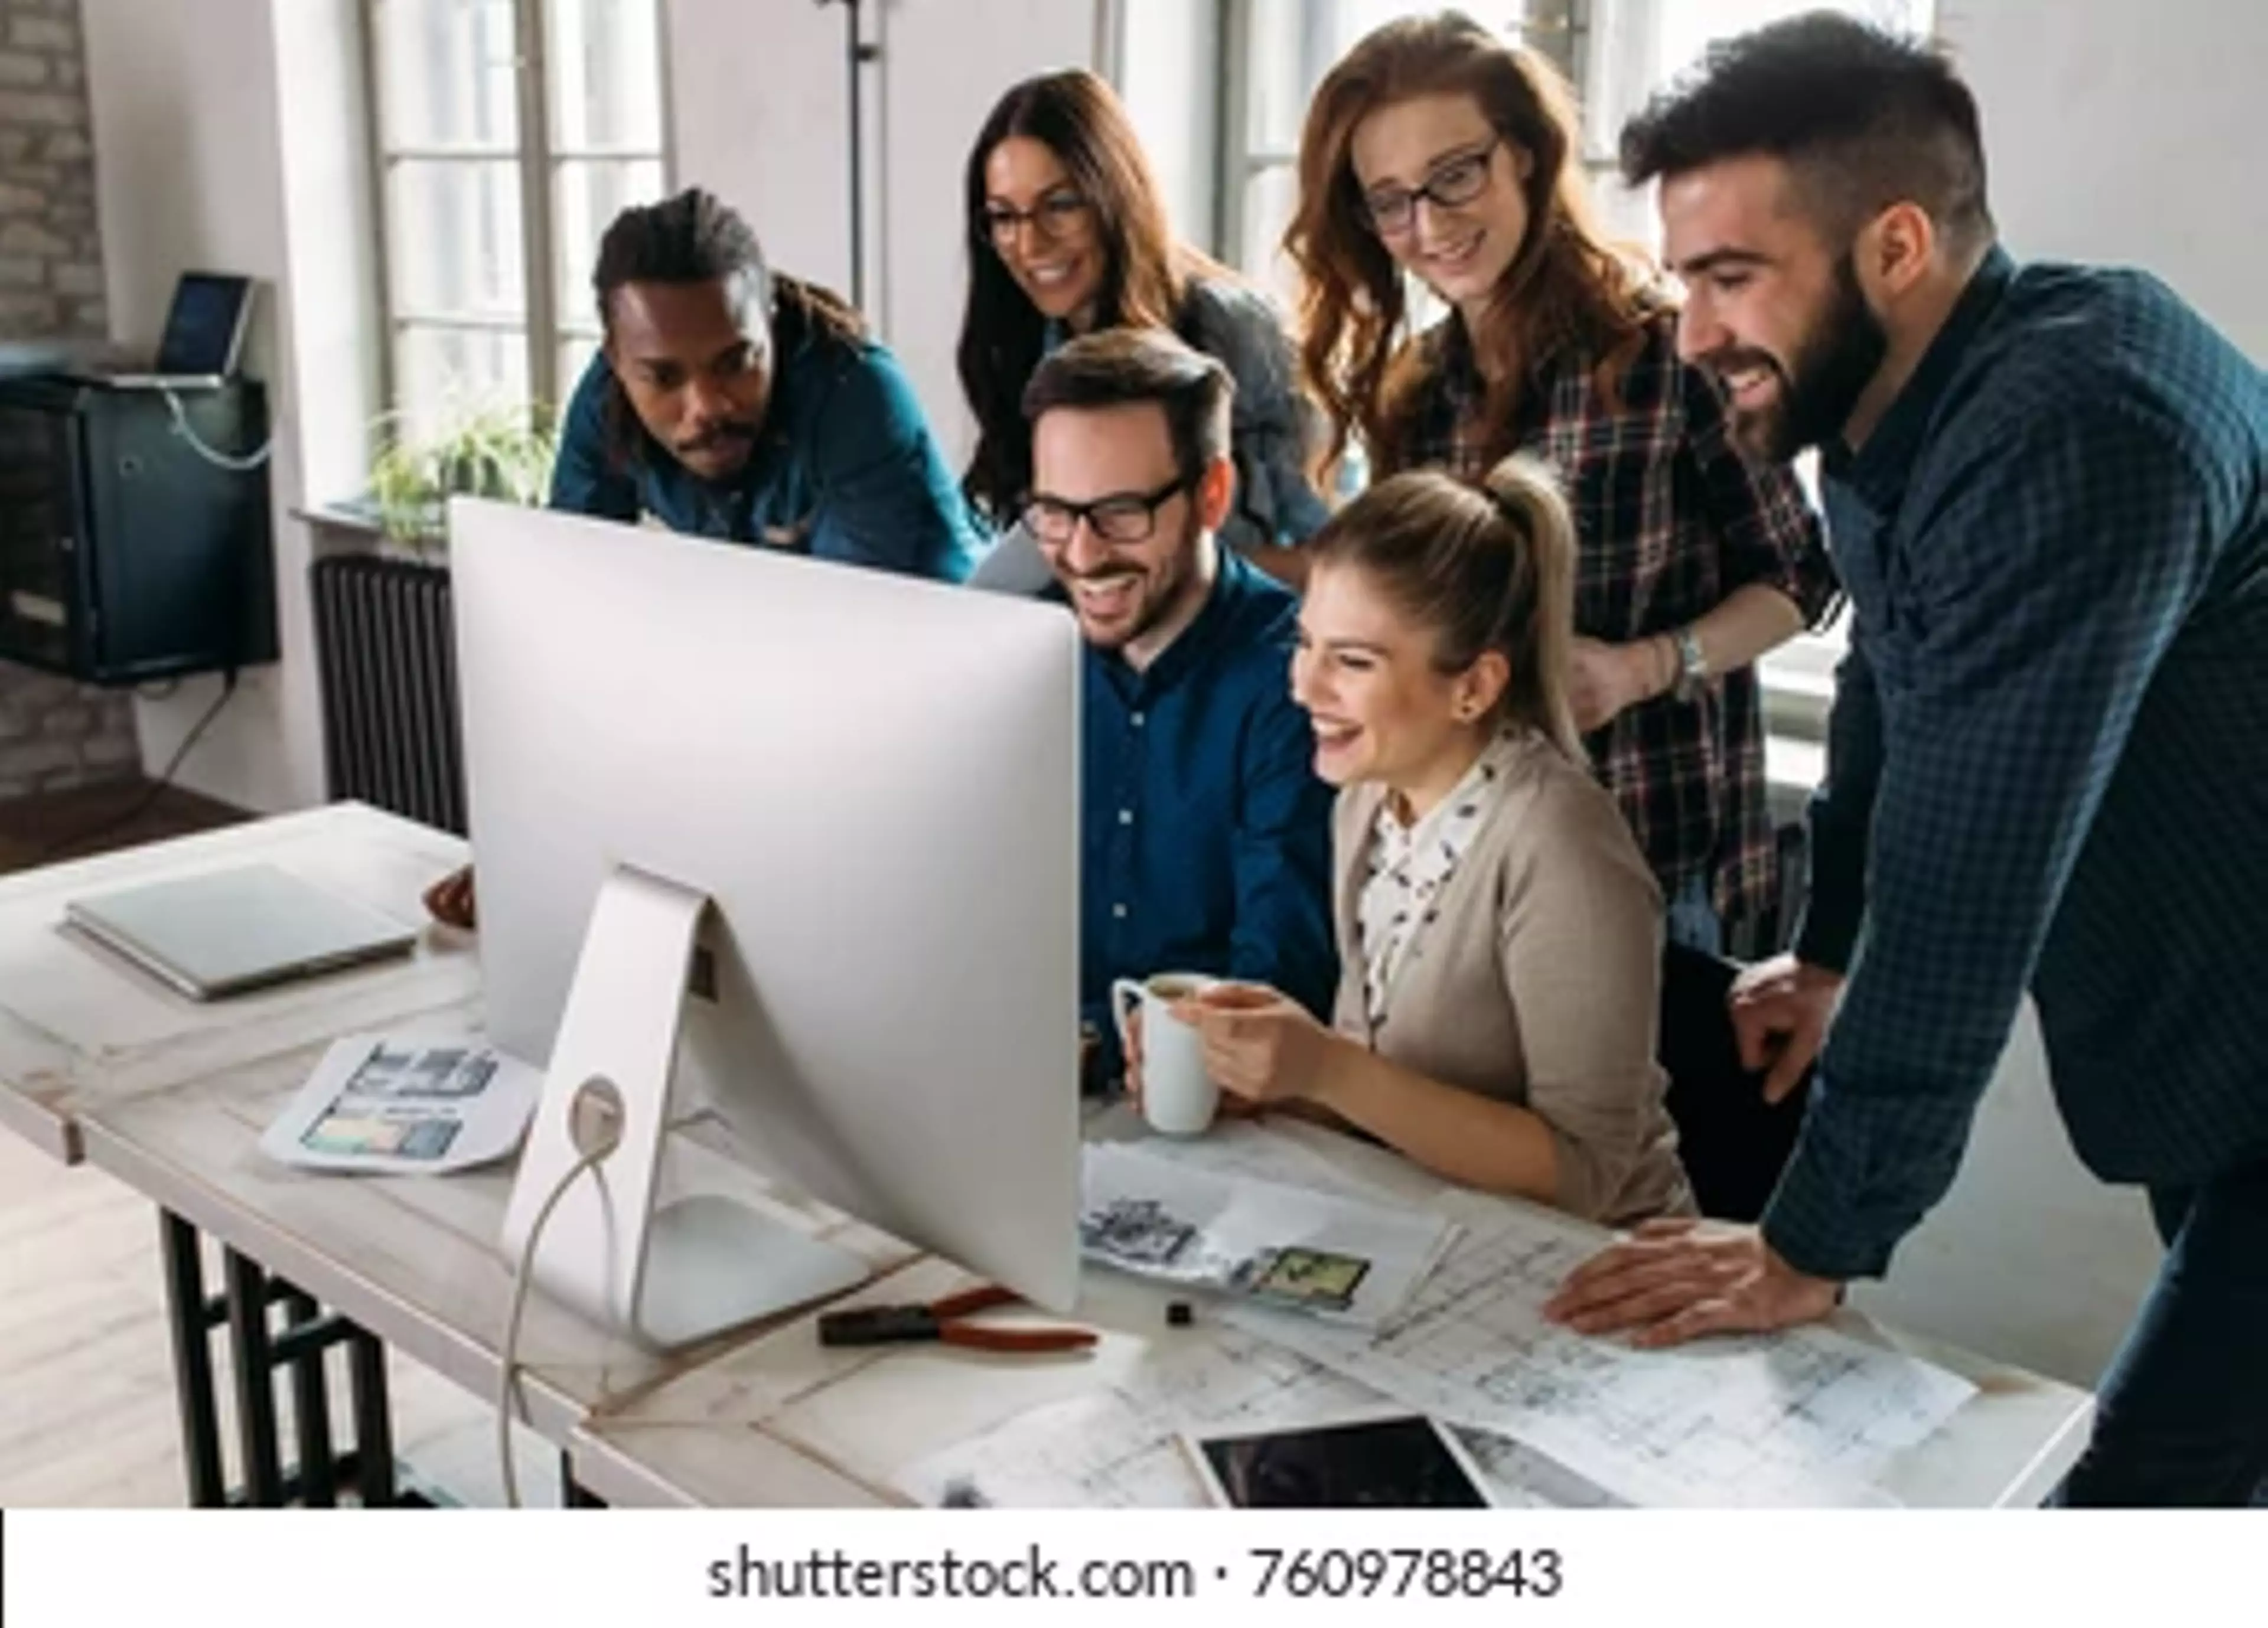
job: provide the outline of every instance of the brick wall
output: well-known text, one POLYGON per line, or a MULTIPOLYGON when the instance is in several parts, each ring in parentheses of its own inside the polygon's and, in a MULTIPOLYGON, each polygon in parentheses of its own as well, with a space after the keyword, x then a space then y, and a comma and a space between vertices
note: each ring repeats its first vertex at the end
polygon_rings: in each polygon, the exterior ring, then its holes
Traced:
MULTIPOLYGON (((77 0, 0 0, 0 342, 64 336, 102 339, 107 328, 95 200, 94 164, 77 0)), ((0 662, 0 799, 138 773, 139 759, 130 698, 0 662)))

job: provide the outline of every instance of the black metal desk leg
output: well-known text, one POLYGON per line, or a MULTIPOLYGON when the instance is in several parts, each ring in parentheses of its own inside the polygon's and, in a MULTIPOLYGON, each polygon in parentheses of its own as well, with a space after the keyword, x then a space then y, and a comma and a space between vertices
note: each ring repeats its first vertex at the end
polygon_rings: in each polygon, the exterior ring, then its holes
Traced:
POLYGON ((194 1227, 172 1212, 160 1210, 161 1255, 189 1504, 194 1507, 220 1507, 226 1501, 199 1234, 194 1227))
POLYGON ((571 1509, 582 1508, 605 1508, 608 1506, 605 1500, 585 1488, 576 1479, 572 1455, 563 1449, 559 1455, 563 1507, 571 1509))
MULTIPOLYGON (((290 1359, 292 1377, 299 1501, 306 1507, 329 1507, 335 1505, 337 1472, 331 1436, 325 1346, 310 1343, 297 1349, 290 1359)), ((311 1330, 320 1319, 320 1310, 313 1298, 295 1287, 286 1286, 281 1298, 291 1326, 295 1331, 311 1330)))
POLYGON ((284 1488, 267 1311, 268 1288, 266 1275, 258 1264, 231 1249, 225 1251, 227 1307, 235 1374, 246 1503, 254 1507, 277 1507, 284 1502, 284 1488))
POLYGON ((373 1335, 357 1328, 349 1339, 349 1356, 356 1434, 355 1458, 359 1500, 364 1507, 391 1506, 396 1502, 394 1457, 384 1346, 373 1335))

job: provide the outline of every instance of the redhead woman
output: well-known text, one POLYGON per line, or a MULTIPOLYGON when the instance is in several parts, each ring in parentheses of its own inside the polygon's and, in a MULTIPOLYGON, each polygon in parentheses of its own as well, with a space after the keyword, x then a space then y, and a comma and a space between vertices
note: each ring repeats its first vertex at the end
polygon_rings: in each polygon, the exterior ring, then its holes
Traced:
POLYGON ((1570 499, 1578 539, 1570 701, 1592 758, 1664 891, 1673 937, 1715 950, 1725 925, 1765 910, 1777 896, 1756 659, 1824 615, 1835 589, 1818 523, 1788 469, 1747 460, 1727 435, 1731 404, 1709 376, 1679 359, 1676 311, 1640 259, 1606 246, 1591 222, 1571 99, 1548 63, 1457 12, 1389 23, 1360 41, 1317 90, 1302 134, 1300 207, 1285 242, 1302 276, 1303 363, 1329 419, 1328 457, 1359 439, 1379 473, 1432 467, 1475 481, 1514 449, 1552 465, 1570 499), (1424 331, 1412 331, 1411 284, 1429 289, 1445 313, 1424 331))

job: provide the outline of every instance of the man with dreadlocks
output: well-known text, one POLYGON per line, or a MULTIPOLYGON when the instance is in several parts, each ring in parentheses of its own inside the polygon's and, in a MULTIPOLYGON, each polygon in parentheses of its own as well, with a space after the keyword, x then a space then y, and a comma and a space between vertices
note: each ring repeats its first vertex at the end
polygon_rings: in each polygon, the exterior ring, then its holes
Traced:
POLYGON ((602 238, 593 283, 606 342, 580 381, 566 415, 550 495, 551 507, 630 521, 648 512, 673 529, 956 582, 973 569, 981 537, 896 359, 865 336, 859 313, 826 289, 770 271, 751 228, 711 194, 695 188, 658 203, 624 209, 602 238))
MULTIPOLYGON (((982 548, 977 528, 904 375, 888 350, 865 338, 859 313, 825 289, 770 271, 751 228, 711 194, 695 188, 658 203, 625 209, 604 234, 593 281, 606 343, 580 380, 566 415, 550 490, 551 508, 632 522, 649 513, 674 530, 954 582, 966 580, 982 548)), ((469 930, 476 917, 473 872, 468 866, 433 886, 424 902, 438 919, 469 930)))

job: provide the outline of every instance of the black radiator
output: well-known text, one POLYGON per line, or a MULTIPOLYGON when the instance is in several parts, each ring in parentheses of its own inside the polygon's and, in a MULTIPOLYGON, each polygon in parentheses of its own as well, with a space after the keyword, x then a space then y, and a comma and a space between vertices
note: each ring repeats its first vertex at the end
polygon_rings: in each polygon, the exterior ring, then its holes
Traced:
POLYGON ((445 567, 360 555, 319 558, 310 571, 321 686, 328 797, 360 800, 460 836, 468 831, 453 640, 450 574, 445 567))

